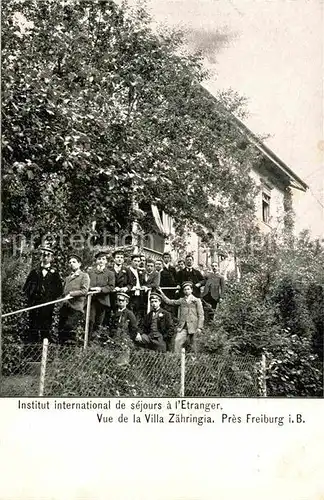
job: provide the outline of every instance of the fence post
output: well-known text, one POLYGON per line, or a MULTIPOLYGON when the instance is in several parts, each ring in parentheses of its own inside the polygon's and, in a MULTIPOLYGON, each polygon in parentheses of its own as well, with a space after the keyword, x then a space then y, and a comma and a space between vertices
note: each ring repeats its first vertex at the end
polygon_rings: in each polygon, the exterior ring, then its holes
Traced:
POLYGON ((147 299, 147 315, 150 311, 150 301, 151 289, 148 290, 147 299))
POLYGON ((2 369, 3 351, 3 347, 2 330, 0 327, 0 385, 1 387, 2 377, 2 369))
POLYGON ((267 393, 266 376, 266 358, 265 354, 262 354, 261 361, 261 396, 263 397, 267 397, 267 393))
POLYGON ((85 322, 85 326, 84 345, 84 349, 86 349, 88 344, 89 329, 90 319, 90 314, 91 304, 92 294, 88 294, 87 299, 86 315, 85 322))
POLYGON ((44 392, 45 379, 46 371, 47 354, 48 350, 48 340, 46 337, 43 341, 43 345, 41 363, 40 376, 39 393, 39 397, 42 397, 44 392))
POLYGON ((180 397, 184 397, 185 391, 185 348, 182 348, 181 353, 181 382, 180 393, 180 397))

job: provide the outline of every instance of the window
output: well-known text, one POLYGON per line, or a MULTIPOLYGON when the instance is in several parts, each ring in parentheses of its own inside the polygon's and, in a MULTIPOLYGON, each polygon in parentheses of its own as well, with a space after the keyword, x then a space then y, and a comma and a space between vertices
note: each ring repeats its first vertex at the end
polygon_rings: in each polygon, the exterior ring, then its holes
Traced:
POLYGON ((152 233, 144 235, 143 244, 144 248, 152 250, 155 252, 163 254, 165 243, 165 238, 162 236, 156 233, 152 233))
POLYGON ((270 220, 270 195, 264 192, 262 194, 262 221, 267 224, 269 224, 270 220))

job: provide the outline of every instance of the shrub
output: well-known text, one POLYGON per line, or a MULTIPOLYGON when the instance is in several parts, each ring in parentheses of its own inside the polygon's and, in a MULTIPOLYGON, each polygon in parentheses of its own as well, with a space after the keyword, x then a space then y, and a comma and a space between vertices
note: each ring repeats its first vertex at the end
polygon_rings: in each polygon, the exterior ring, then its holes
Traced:
POLYGON ((283 396, 290 397, 294 396, 303 397, 321 397, 323 394, 323 366, 318 356, 312 353, 312 349, 311 340, 292 333, 287 329, 282 331, 275 338, 270 347, 265 351, 267 362, 267 387, 269 396, 283 396))

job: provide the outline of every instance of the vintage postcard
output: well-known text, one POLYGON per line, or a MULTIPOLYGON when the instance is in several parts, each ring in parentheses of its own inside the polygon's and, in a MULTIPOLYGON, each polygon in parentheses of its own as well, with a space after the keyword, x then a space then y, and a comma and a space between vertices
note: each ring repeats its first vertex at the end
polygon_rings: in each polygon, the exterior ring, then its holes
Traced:
POLYGON ((324 499, 323 364, 324 287, 323 190, 323 0, 7 0, 2 3, 1 327, 0 342, 0 500, 44 499, 195 500, 245 498, 316 500, 324 499))

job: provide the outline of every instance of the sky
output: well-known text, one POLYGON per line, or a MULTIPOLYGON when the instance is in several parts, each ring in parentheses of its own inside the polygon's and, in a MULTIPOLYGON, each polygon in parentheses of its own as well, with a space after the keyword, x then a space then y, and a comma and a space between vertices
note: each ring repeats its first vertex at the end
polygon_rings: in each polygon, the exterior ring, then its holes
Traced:
POLYGON ((247 98, 249 115, 245 123, 254 133, 269 137, 265 142, 291 169, 309 185, 308 193, 294 192, 294 206, 296 213, 296 230, 309 229, 313 237, 323 237, 324 176, 323 97, 323 0, 147 0, 146 4, 155 21, 184 27, 191 32, 192 43, 202 43, 206 50, 206 65, 211 71, 211 77, 204 85, 213 93, 223 89, 232 88, 247 98), (232 33, 230 39, 221 47, 217 41, 221 33, 232 33))

